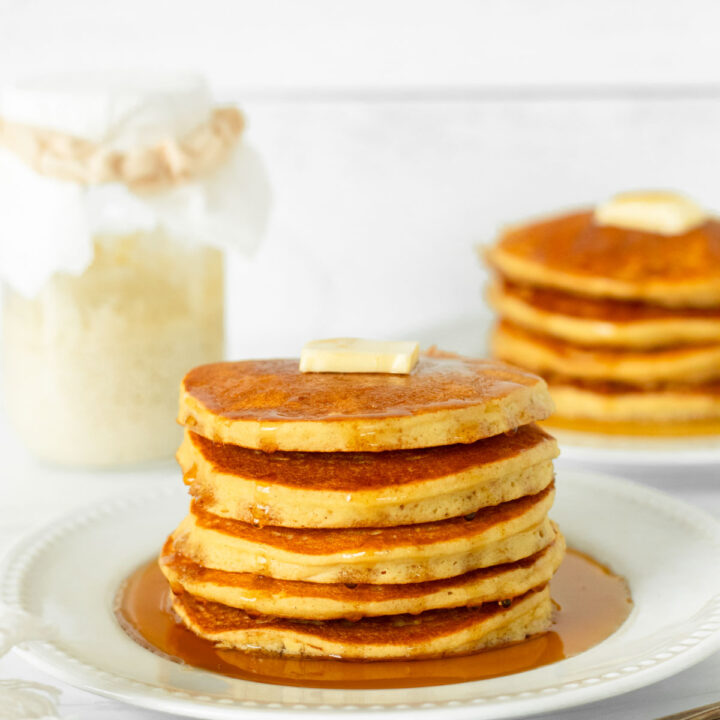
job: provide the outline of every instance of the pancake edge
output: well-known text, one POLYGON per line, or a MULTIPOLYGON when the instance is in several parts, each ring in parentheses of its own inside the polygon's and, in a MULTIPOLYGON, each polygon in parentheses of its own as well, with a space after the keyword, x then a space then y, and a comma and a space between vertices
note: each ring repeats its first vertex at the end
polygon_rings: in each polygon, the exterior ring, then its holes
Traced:
MULTIPOLYGON (((238 608, 248 613, 282 617, 317 620, 344 619, 356 620, 361 617, 420 613, 428 610, 477 605, 519 595, 533 588, 549 582, 564 557, 566 546, 565 539, 554 524, 555 537, 550 544, 531 557, 537 557, 533 564, 526 567, 508 564, 506 569, 487 578, 472 578, 473 572, 445 580, 428 582, 423 594, 418 594, 413 583, 388 586, 393 596, 386 599, 358 600, 357 595, 362 592, 363 586, 333 585, 331 596, 323 595, 325 585, 317 583, 301 583, 303 592, 293 595, 293 582, 267 579, 267 587, 262 593, 250 587, 242 589, 242 574, 210 570, 205 572, 238 579, 238 583, 225 585, 195 577, 186 578, 173 562, 175 555, 170 538, 159 559, 160 568, 173 589, 178 588, 204 600, 238 608)), ((372 595, 381 595, 384 586, 374 585, 372 595)))
POLYGON ((678 422, 720 419, 720 395, 692 391, 690 387, 686 393, 676 388, 667 389, 653 388, 640 392, 599 393, 587 388, 560 383, 550 386, 557 406, 557 416, 570 419, 583 419, 613 422, 639 422, 643 423, 664 422, 678 422))
POLYGON ((545 333, 573 344, 616 347, 621 348, 654 348, 674 345, 713 342, 720 343, 720 319, 710 319, 693 317, 635 320, 619 322, 610 320, 579 318, 538 308, 523 300, 503 291, 498 283, 492 283, 487 292, 489 303, 500 316, 535 333, 545 333))
POLYGON ((507 396, 484 405, 436 410, 410 415, 385 418, 338 419, 305 421, 285 419, 271 422, 266 421, 231 419, 211 411, 181 385, 178 423, 213 441, 233 444, 250 449, 319 452, 338 452, 357 451, 372 452, 430 447, 475 442, 548 417, 554 409, 545 381, 539 378, 533 386, 519 386, 507 396))
POLYGON ((473 512, 483 507, 497 504, 540 492, 552 482, 554 475, 552 461, 559 453, 556 441, 550 437, 542 438, 533 446, 518 454, 453 474, 433 476, 429 479, 365 489, 348 489, 300 488, 217 471, 212 463, 193 442, 187 430, 177 457, 187 482, 190 478, 191 494, 212 514, 249 523, 304 528, 384 527, 432 522, 473 512), (456 512, 442 514, 443 502, 456 508, 456 512))
POLYGON ((185 518, 173 535, 173 541, 180 552, 200 565, 219 570, 260 574, 282 580, 296 580, 320 583, 338 583, 397 584, 429 581, 452 577, 480 568, 519 560, 534 554, 548 545, 554 537, 552 522, 547 516, 549 505, 543 504, 536 512, 523 515, 476 537, 463 537, 425 547, 402 547, 379 553, 335 553, 323 555, 305 555, 225 536, 217 531, 198 529, 191 514, 185 518))
POLYGON ((616 278, 594 276, 590 274, 580 276, 550 268, 540 262, 535 262, 520 258, 506 251, 501 245, 502 236, 497 244, 482 252, 484 259, 494 268, 513 281, 543 287, 553 288, 578 295, 618 299, 648 301, 668 307, 714 307, 720 305, 720 284, 716 278, 700 281, 680 283, 676 282, 647 281, 640 285, 622 281, 616 278))
MULTIPOLYGON (((549 629, 552 619, 553 608, 549 586, 547 585, 515 600, 511 606, 476 624, 466 624, 455 631, 450 630, 436 635, 421 643, 398 640, 392 643, 374 643, 369 639, 365 643, 350 645, 322 636, 321 632, 312 633, 313 624, 291 630, 271 628, 259 622, 257 628, 220 632, 200 632, 193 625, 182 603, 182 596, 173 598, 173 608, 184 624, 194 633, 216 643, 218 647, 265 652, 272 655, 366 660, 419 659, 469 654, 480 650, 516 642, 549 629)), ((319 631, 322 627, 322 621, 314 625, 319 631)))
POLYGON ((614 350, 582 347, 552 339, 558 348, 553 347, 538 336, 506 321, 494 327, 491 337, 491 348, 494 355, 507 361, 521 364, 536 372, 557 374, 584 379, 608 380, 642 385, 671 381, 700 382, 720 378, 720 343, 706 346, 682 346, 646 352, 614 350))

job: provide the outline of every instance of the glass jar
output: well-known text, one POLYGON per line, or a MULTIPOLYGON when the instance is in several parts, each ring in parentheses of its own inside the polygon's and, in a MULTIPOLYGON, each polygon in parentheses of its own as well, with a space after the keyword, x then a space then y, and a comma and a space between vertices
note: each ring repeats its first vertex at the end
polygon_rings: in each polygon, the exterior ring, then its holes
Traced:
POLYGON ((0 239, 0 280, 3 286, 2 321, 3 404, 20 437, 40 458, 70 466, 106 467, 172 457, 181 438, 176 419, 179 382, 192 366, 223 359, 224 339, 223 259, 225 250, 251 253, 261 240, 270 198, 263 163, 244 141, 244 117, 236 107, 216 107, 202 78, 143 74, 38 77, 4 88, 0 110, 0 239))
POLYGON ((95 239, 92 263, 77 277, 59 272, 48 280, 36 296, 28 299, 6 286, 3 301, 3 372, 5 404, 9 417, 29 448, 42 458, 65 465, 106 466, 170 457, 180 441, 180 429, 176 424, 178 386, 186 370, 196 365, 222 359, 224 344, 223 313, 223 259, 221 250, 205 246, 189 246, 159 233, 139 234, 95 239))

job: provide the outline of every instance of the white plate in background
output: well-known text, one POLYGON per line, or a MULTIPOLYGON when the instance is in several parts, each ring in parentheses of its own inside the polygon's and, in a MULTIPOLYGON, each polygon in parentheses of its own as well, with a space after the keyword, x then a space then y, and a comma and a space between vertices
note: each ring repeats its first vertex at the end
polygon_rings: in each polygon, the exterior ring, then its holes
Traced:
POLYGON ((1 597, 6 606, 33 613, 55 629, 52 640, 30 642, 20 651, 29 661, 60 680, 83 689, 143 707, 212 720, 247 718, 289 719, 298 717, 413 718, 448 720, 519 717, 574 706, 610 697, 659 681, 698 662, 720 647, 720 573, 709 572, 720 556, 720 522, 660 492, 608 476, 590 475, 560 468, 557 481, 557 500, 552 513, 573 547, 589 553, 628 579, 636 606, 623 626, 604 642, 573 658, 515 675, 461 684, 399 690, 342 690, 273 686, 225 677, 171 662, 137 645, 122 631, 113 614, 113 600, 122 579, 158 552, 165 537, 187 511, 188 497, 178 481, 105 501, 45 527, 19 542, 0 568, 1 597))
MULTIPOLYGON (((549 427, 546 429, 558 439, 562 452, 562 458, 574 463, 586 463, 611 470, 624 466, 640 467, 697 466, 713 464, 720 466, 720 435, 704 435, 677 437, 651 437, 604 434, 549 427)), ((474 357, 489 357, 490 353, 487 341, 488 326, 491 322, 491 315, 479 312, 474 314, 468 314, 444 325, 419 329, 408 335, 419 340, 423 349, 434 344, 443 349, 474 357)))
POLYGON ((604 434, 558 429, 548 426, 546 430, 556 437, 560 446, 562 458, 575 463, 589 463, 594 465, 607 467, 630 466, 660 467, 675 466, 695 466, 715 464, 720 468, 720 435, 705 435, 678 437, 651 437, 604 434))

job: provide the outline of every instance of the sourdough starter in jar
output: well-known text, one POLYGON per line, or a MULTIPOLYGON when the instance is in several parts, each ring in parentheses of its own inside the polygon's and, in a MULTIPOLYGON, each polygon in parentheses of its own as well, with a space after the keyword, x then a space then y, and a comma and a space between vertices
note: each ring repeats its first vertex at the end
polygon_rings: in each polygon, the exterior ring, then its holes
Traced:
MULTIPOLYGON (((86 112, 92 143, 118 150, 117 136, 109 139, 119 104, 130 118, 122 132, 123 152, 135 142, 154 151, 169 144, 168 156, 131 157, 127 178, 113 176, 111 158, 109 176, 95 182, 63 155, 64 139, 78 137, 77 127, 52 129, 51 141, 59 143, 58 158, 34 159, 8 142, 7 125, 0 130, 0 193, 23 192, 0 235, 10 226, 19 246, 0 250, 4 276, 2 356, 4 405, 17 432, 32 451, 46 460, 72 466, 106 467, 171 457, 179 444, 180 432, 175 423, 178 383, 191 366, 223 359, 223 247, 235 245, 248 251, 260 235, 266 209, 260 202, 266 183, 258 162, 226 126, 214 128, 209 139, 196 130, 213 112, 203 85, 194 80, 157 94, 143 87, 138 90, 95 88, 79 99, 78 113, 86 112), (176 159, 175 141, 191 160, 176 159), (216 153, 211 162, 203 162, 203 154, 216 153), (183 144, 182 138, 195 131, 195 138, 183 144), (133 128, 133 112, 139 119, 133 128)), ((32 133, 39 124, 36 117, 19 117, 20 132, 32 133)), ((32 99, 19 94, 20 100, 7 109, 33 110, 32 99)), ((58 99, 49 91, 50 101, 62 106, 72 103, 72 92, 58 99)))

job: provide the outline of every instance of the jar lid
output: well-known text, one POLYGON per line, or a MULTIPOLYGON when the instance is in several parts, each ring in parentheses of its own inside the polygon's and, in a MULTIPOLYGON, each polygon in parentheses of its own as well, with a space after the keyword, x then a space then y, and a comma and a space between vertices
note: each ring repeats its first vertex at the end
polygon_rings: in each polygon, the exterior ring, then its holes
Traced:
POLYGON ((200 77, 154 74, 105 73, 92 75, 53 75, 17 81, 3 90, 0 102, 0 195, 3 205, 0 224, 0 277, 26 296, 34 295, 54 273, 81 274, 93 259, 95 237, 160 232, 189 244, 209 244, 250 253, 258 246, 265 229, 269 204, 269 189, 264 166, 258 155, 243 141, 243 117, 236 108, 214 108, 206 82, 200 77))
POLYGON ((95 74, 62 74, 37 76, 15 81, 4 88, 0 97, 0 114, 6 121, 51 130, 96 143, 115 150, 123 150, 154 145, 167 139, 182 137, 207 120, 213 108, 207 83, 200 76, 124 72, 95 74))

